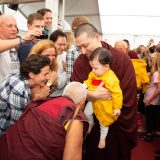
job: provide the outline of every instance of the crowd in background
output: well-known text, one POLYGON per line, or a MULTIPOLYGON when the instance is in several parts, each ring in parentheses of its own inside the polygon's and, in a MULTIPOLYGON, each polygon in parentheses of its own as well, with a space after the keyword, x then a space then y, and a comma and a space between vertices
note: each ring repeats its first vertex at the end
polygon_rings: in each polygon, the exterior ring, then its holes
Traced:
POLYGON ((139 46, 131 51, 128 39, 116 40, 114 47, 103 41, 97 30, 89 19, 84 16, 75 17, 72 22, 72 32, 65 32, 58 28, 54 31, 51 31, 52 19, 52 11, 44 7, 36 13, 32 13, 28 16, 27 21, 28 30, 24 35, 19 36, 16 20, 12 16, 5 14, 0 15, 0 83, 0 159, 7 160, 11 157, 16 160, 20 159, 22 160, 35 158, 40 159, 47 160, 51 159, 78 160, 82 159, 87 160, 102 160, 106 159, 117 160, 121 159, 126 160, 130 160, 132 149, 136 146, 138 138, 147 142, 153 141, 155 134, 160 128, 160 44, 155 44, 153 39, 149 40, 147 46, 139 44, 139 46), (143 122, 141 130, 144 134, 138 137, 137 130, 137 112, 141 114, 143 122), (85 105, 87 101, 91 102, 87 112, 83 112, 85 105), (94 117, 89 120, 88 113, 94 117), (104 110, 107 105, 110 109, 104 110), (75 84, 71 81, 81 82, 75 84), (57 144, 60 149, 56 149, 57 144), (25 159, 23 155, 27 155, 25 159))

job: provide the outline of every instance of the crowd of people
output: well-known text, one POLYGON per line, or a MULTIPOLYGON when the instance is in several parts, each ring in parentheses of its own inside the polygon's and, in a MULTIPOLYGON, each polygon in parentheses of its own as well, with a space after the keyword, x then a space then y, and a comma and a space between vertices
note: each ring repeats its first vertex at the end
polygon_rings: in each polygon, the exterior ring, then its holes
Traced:
POLYGON ((130 160, 132 150, 137 144, 138 137, 137 116, 137 112, 141 113, 143 120, 143 128, 144 134, 138 138, 142 140, 150 142, 154 139, 154 132, 160 128, 160 56, 160 44, 155 45, 153 40, 150 40, 147 46, 141 45, 137 48, 131 51, 129 41, 125 39, 116 42, 114 46, 103 41, 97 29, 87 17, 83 16, 78 16, 73 19, 71 28, 74 34, 68 34, 58 28, 54 31, 51 30, 52 18, 52 11, 46 8, 42 8, 35 13, 30 14, 27 19, 28 32, 20 36, 18 32, 17 23, 13 16, 5 14, 0 14, 0 61, 2 65, 0 71, 0 159, 7 160, 11 159, 16 160, 27 160, 31 159, 46 160, 107 160, 130 160))

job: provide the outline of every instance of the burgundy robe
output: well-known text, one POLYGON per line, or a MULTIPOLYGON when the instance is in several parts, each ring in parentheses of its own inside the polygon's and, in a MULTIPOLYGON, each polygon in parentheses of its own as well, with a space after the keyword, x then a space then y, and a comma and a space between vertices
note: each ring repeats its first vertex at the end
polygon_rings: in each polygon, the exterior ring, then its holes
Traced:
MULTIPOLYGON (((108 136, 107 134, 106 143, 106 148, 102 150, 97 149, 99 138, 99 125, 95 125, 87 139, 87 154, 86 152, 87 159, 98 160, 104 160, 108 159, 113 160, 128 160, 130 156, 131 152, 131 149, 136 145, 137 141, 137 103, 136 96, 137 90, 136 85, 136 81, 134 69, 129 57, 125 54, 122 54, 121 51, 118 51, 108 44, 104 42, 102 42, 102 46, 107 49, 112 53, 113 59, 111 68, 115 73, 119 79, 120 81, 120 86, 122 90, 123 96, 123 106, 121 112, 121 114, 117 121, 112 125, 110 126, 108 136)), ((73 73, 71 77, 71 81, 78 81, 82 83, 83 83, 83 81, 87 79, 88 75, 91 70, 88 59, 85 55, 81 54, 77 59, 74 65, 73 69, 73 73)))
MULTIPOLYGON (((6 134, 0 138, 0 160, 11 160, 9 159, 16 160, 62 160, 65 141, 66 131, 64 127, 65 122, 72 118, 75 110, 74 103, 69 99, 65 97, 61 97, 57 98, 48 100, 43 103, 37 102, 29 104, 26 108, 25 112, 17 122, 7 130, 6 134)), ((75 118, 84 121, 84 134, 87 130, 86 120, 84 115, 81 110, 75 118)))
POLYGON ((139 59, 139 58, 136 52, 132 50, 131 49, 128 53, 128 56, 132 59, 139 59))

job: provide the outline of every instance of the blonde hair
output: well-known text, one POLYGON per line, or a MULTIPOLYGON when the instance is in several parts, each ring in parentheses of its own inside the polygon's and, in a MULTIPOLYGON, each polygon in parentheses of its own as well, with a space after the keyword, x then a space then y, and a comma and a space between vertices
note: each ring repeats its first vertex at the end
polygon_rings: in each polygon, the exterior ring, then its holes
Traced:
MULTIPOLYGON (((56 56, 55 56, 57 59, 57 50, 54 44, 51 40, 42 40, 37 43, 32 47, 29 55, 34 54, 40 54, 45 50, 50 48, 54 48, 56 53, 56 56)), ((57 60, 56 59, 52 61, 51 66, 51 71, 57 71, 58 67, 57 60)))
POLYGON ((83 16, 77 16, 79 17, 75 17, 72 22, 72 26, 71 24, 72 28, 73 33, 77 27, 82 24, 86 23, 90 23, 90 21, 87 17, 83 16))
POLYGON ((136 50, 137 54, 142 54, 142 50, 144 49, 146 53, 146 47, 143 45, 139 45, 137 49, 136 50))
POLYGON ((157 44, 155 47, 155 51, 159 53, 160 53, 160 44, 157 44))
POLYGON ((67 42, 65 51, 68 52, 69 49, 75 40, 74 38, 74 34, 70 32, 65 32, 65 33, 67 37, 67 42))
POLYGON ((152 68, 151 67, 150 79, 152 77, 155 71, 158 71, 159 75, 158 78, 160 81, 160 53, 157 53, 153 59, 152 68))

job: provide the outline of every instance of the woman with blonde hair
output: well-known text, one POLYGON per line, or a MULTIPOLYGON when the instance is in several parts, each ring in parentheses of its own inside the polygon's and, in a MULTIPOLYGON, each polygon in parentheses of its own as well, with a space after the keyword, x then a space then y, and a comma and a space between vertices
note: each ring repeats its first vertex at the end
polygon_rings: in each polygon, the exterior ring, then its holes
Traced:
POLYGON ((160 123, 160 88, 160 53, 157 53, 154 58, 150 74, 150 85, 148 87, 146 93, 145 91, 144 101, 146 108, 147 131, 146 135, 142 136, 141 139, 142 140, 146 140, 144 141, 151 142, 153 139, 153 132, 157 126, 155 125, 160 123))
POLYGON ((51 61, 51 70, 57 72, 57 67, 58 69, 57 63, 57 59, 56 61, 57 55, 57 51, 54 44, 51 40, 42 40, 40 41, 32 47, 31 52, 30 50, 30 55, 33 54, 38 54, 45 55, 49 57, 51 61))
POLYGON ((61 89, 66 83, 65 79, 66 75, 66 72, 61 72, 59 71, 61 66, 60 67, 60 63, 57 62, 57 52, 56 48, 54 44, 51 40, 41 40, 32 47, 30 54, 37 54, 44 55, 50 58, 51 62, 51 69, 50 78, 47 84, 49 86, 51 86, 52 93, 51 96, 53 97, 57 97, 62 95, 63 90, 61 89))

